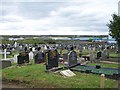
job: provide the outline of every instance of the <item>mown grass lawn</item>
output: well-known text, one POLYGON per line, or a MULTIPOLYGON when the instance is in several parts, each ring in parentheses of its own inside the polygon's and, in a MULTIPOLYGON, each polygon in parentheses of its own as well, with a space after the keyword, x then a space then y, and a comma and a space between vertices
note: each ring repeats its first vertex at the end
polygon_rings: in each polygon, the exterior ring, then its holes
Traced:
MULTIPOLYGON (((20 84, 27 87, 36 88, 99 88, 100 86, 100 75, 93 74, 89 74, 77 72, 73 72, 77 75, 73 77, 64 77, 58 73, 46 73, 45 70, 45 65, 41 64, 37 65, 35 64, 30 65, 26 66, 19 68, 20 67, 8 68, 2 70, 2 77, 3 79, 12 80, 18 80, 23 83, 20 84)), ((105 78, 105 88, 116 88, 117 86, 117 80, 116 80, 105 78)))
POLYGON ((115 58, 120 58, 120 54, 118 54, 114 52, 110 52, 110 57, 115 58))

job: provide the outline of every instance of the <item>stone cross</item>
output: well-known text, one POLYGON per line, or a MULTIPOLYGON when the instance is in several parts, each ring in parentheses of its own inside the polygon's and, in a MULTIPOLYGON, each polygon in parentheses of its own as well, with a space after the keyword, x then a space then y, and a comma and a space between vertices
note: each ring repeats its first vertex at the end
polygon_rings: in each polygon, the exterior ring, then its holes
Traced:
POLYGON ((6 55, 11 53, 6 51, 8 50, 4 49, 4 52, 0 52, 0 54, 4 54, 4 58, 6 61, 6 55))

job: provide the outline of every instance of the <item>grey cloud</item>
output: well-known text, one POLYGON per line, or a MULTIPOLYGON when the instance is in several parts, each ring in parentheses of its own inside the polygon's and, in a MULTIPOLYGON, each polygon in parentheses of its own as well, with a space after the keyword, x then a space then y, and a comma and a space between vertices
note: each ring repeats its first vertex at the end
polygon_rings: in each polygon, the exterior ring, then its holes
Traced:
MULTIPOLYGON (((50 22, 42 26, 41 24, 39 27, 39 24, 33 26, 32 28, 36 30, 43 30, 48 31, 58 27, 70 27, 72 31, 80 31, 78 30, 91 32, 95 30, 106 32, 108 31, 106 25, 108 18, 106 16, 110 14, 106 14, 98 11, 95 12, 90 9, 92 11, 88 13, 84 12, 84 9, 81 7, 86 7, 83 5, 88 5, 87 7, 88 9, 89 3, 90 2, 84 2, 78 3, 74 2, 70 3, 66 2, 15 2, 17 3, 9 2, 5 2, 2 10, 3 14, 2 15, 4 16, 15 15, 23 18, 25 20, 23 21, 31 20, 38 21, 42 19, 43 20, 47 18, 51 20, 50 22), (75 12, 71 10, 67 11, 60 12, 59 10, 62 8, 64 11, 64 8, 70 7, 72 6, 78 6, 79 10, 78 11, 80 12, 75 12), (56 19, 54 16, 50 16, 50 13, 53 11, 58 12, 58 15, 56 15, 56 19)), ((22 21, 16 18, 5 18, 1 20, 5 23, 8 22, 20 22, 22 21)), ((4 30, 12 29, 17 30, 23 29, 24 26, 23 24, 23 27, 11 26, 4 30)), ((24 28, 27 29, 27 27, 24 28)), ((92 6, 91 4, 90 6, 92 6)))
MULTIPOLYGON (((20 30, 24 28, 25 27, 17 26, 6 26, 6 27, 1 29, 9 31, 12 30, 20 30)), ((14 33, 14 32, 13 31, 13 33, 14 33)))
POLYGON ((62 4, 63 3, 58 3, 56 2, 52 3, 48 2, 50 3, 46 2, 21 2, 23 3, 19 3, 19 11, 20 13, 19 14, 24 17, 30 19, 42 19, 40 18, 48 17, 50 11, 54 10, 61 6, 62 4))
POLYGON ((22 22, 22 20, 9 18, 1 18, 0 21, 3 23, 12 22, 10 23, 15 22, 17 23, 18 22, 22 22))

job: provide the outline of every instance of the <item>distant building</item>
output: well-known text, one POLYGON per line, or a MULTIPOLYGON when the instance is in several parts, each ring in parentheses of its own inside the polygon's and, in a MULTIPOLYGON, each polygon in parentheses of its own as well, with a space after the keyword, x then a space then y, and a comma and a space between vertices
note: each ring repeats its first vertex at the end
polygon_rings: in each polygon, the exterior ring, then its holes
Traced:
POLYGON ((120 15, 120 0, 118 3, 118 15, 120 15))
POLYGON ((9 38, 9 40, 21 40, 25 39, 21 37, 19 38, 9 38))

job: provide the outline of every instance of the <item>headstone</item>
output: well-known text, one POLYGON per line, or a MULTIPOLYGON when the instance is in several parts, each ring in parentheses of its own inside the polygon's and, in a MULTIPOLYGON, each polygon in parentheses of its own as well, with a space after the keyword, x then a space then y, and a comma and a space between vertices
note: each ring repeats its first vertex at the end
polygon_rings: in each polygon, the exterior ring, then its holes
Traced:
POLYGON ((7 52, 7 49, 4 49, 4 52, 0 52, 0 54, 3 54, 4 56, 5 61, 7 59, 7 55, 11 54, 9 53, 11 52, 7 52))
POLYGON ((80 53, 84 52, 83 51, 83 47, 81 45, 79 49, 80 53))
POLYGON ((106 59, 109 58, 109 50, 108 49, 104 49, 102 55, 102 59, 106 59))
POLYGON ((70 70, 62 70, 64 71, 60 71, 60 74, 64 75, 62 76, 71 77, 77 75, 75 74, 70 70))
POLYGON ((18 55, 14 55, 14 62, 17 63, 17 59, 18 55))
POLYGON ((84 46, 83 49, 84 50, 87 48, 84 46))
POLYGON ((12 48, 12 51, 15 51, 15 48, 12 48))
POLYGON ((15 42, 14 45, 15 49, 17 46, 17 42, 15 42))
POLYGON ((23 50, 23 46, 21 44, 19 47, 19 51, 22 51, 23 50))
POLYGON ((46 70, 52 69, 54 67, 58 67, 58 64, 59 54, 57 50, 48 50, 48 52, 46 54, 46 70))
POLYGON ((36 51, 34 46, 32 49, 33 52, 36 51))
POLYGON ((77 53, 76 52, 72 50, 72 52, 71 50, 68 54, 68 66, 73 66, 77 64, 77 53))
POLYGON ((97 59, 100 59, 102 55, 101 56, 102 52, 100 51, 98 52, 97 53, 97 59))
POLYGON ((0 66, 3 66, 1 67, 0 68, 0 69, 3 68, 1 69, 8 67, 10 67, 12 65, 11 62, 12 61, 4 60, 0 60, 0 64, 3 64, 1 65, 0 66))
POLYGON ((32 51, 30 52, 29 53, 29 60, 33 60, 34 55, 32 51))
POLYGON ((96 51, 96 49, 97 48, 93 47, 93 51, 96 51))
POLYGON ((45 56, 43 52, 40 51, 39 50, 35 56, 35 64, 39 64, 45 61, 45 56))
POLYGON ((92 51, 89 55, 89 59, 91 62, 95 60, 95 56, 93 52, 92 51))
POLYGON ((29 62, 29 55, 24 51, 20 53, 20 56, 19 54, 17 58, 18 60, 18 64, 30 63, 29 62))

